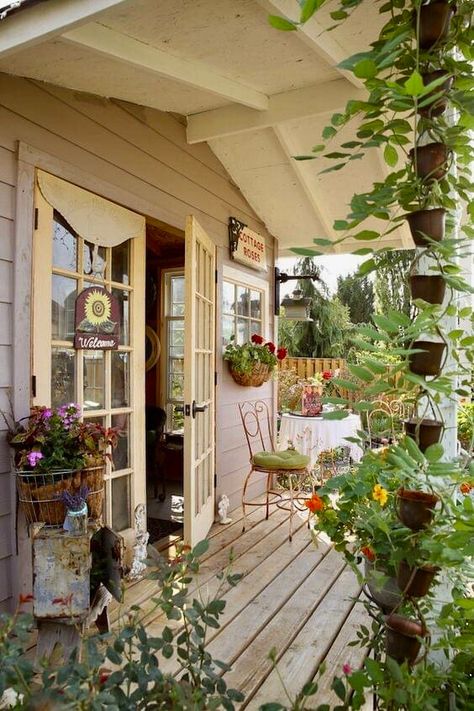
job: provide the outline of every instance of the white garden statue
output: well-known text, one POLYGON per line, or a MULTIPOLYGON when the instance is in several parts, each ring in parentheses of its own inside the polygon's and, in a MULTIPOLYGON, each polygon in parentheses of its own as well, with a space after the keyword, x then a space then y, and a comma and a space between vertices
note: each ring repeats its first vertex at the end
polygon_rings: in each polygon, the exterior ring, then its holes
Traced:
POLYGON ((227 516, 227 514, 230 504, 229 499, 224 493, 220 498, 218 505, 219 523, 224 525, 232 522, 232 519, 227 516))

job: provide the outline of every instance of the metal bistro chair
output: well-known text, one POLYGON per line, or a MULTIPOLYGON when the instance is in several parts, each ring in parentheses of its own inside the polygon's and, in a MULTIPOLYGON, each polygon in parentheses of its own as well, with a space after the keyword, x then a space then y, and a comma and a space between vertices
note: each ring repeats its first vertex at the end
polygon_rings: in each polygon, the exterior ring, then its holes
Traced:
POLYGON ((367 413, 367 422, 368 444, 369 448, 376 448, 396 442, 403 433, 403 428, 402 424, 403 420, 409 416, 410 412, 409 406, 401 400, 378 400, 373 402, 374 408, 367 413))
POLYGON ((243 526, 243 533, 246 528, 246 506, 266 506, 266 519, 268 519, 270 503, 275 503, 278 507, 289 511, 289 540, 292 541, 292 521, 297 505, 298 498, 302 498, 300 494, 301 485, 310 474, 308 467, 311 457, 299 453, 294 449, 289 449, 285 451, 277 451, 275 447, 272 432, 273 431, 269 408, 266 402, 260 400, 255 402, 247 401, 238 405, 249 451, 251 468, 245 479, 242 492, 243 526), (266 474, 266 496, 264 502, 247 501, 245 497, 250 477, 254 472, 266 474), (285 499, 282 493, 273 489, 272 484, 273 477, 280 475, 286 477, 289 487, 289 496, 285 499), (270 496, 276 496, 274 500, 270 502, 270 496))

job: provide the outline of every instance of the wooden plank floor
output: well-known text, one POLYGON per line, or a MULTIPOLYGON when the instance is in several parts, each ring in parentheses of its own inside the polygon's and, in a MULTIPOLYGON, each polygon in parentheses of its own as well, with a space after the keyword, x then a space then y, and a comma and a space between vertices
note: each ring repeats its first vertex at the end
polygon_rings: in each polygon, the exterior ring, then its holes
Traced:
MULTIPOLYGON (((215 525, 210 533, 210 547, 203 560, 199 576, 194 580, 192 595, 212 596, 220 584, 217 575, 227 566, 231 549, 233 558, 232 571, 245 575, 236 588, 224 587, 225 610, 219 630, 209 630, 207 646, 213 657, 231 664, 232 668, 226 675, 227 684, 244 692, 247 699, 240 707, 255 711, 264 703, 274 700, 288 706, 288 699, 279 677, 283 678, 287 690, 292 697, 309 681, 314 678, 321 663, 326 660, 327 670, 320 680, 320 688, 310 707, 322 703, 336 703, 336 697, 331 688, 333 674, 342 675, 342 664, 349 663, 353 669, 362 665, 364 656, 361 649, 347 646, 359 624, 368 622, 364 607, 356 601, 360 594, 360 588, 352 571, 346 566, 343 557, 322 540, 317 546, 312 542, 305 518, 295 517, 293 542, 288 541, 288 513, 274 507, 268 520, 264 520, 264 507, 255 507, 250 515, 247 530, 243 534, 241 514, 233 512, 233 523, 226 526, 215 525), (276 649, 278 672, 274 670, 268 656, 272 648, 276 649)), ((127 587, 125 605, 138 604, 147 615, 147 628, 152 635, 158 633, 165 624, 179 628, 179 622, 172 624, 154 610, 150 597, 156 592, 156 582, 145 580, 127 587)), ((175 660, 160 660, 160 665, 166 672, 179 673, 175 660)))

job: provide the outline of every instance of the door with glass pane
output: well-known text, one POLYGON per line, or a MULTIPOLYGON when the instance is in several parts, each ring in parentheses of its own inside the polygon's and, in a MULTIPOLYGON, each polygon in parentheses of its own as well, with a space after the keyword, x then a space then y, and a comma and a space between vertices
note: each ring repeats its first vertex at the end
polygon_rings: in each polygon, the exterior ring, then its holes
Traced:
POLYGON ((106 469, 105 522, 123 535, 127 543, 133 542, 133 511, 136 504, 146 501, 146 486, 144 472, 144 346, 145 342, 144 285, 145 235, 135 238, 114 247, 96 247, 71 229, 61 214, 52 208, 37 188, 36 203, 38 210, 37 228, 34 234, 33 297, 33 374, 36 380, 36 392, 32 404, 57 406, 71 402, 79 403, 84 419, 119 428, 118 444, 106 469), (121 326, 118 350, 75 350, 73 346, 75 299, 80 290, 94 285, 101 286, 112 292, 119 300, 121 326))
POLYGON ((185 405, 184 430, 184 535, 186 543, 194 545, 206 536, 214 520, 215 508, 215 486, 214 482, 215 460, 215 417, 214 413, 215 389, 214 381, 215 363, 215 245, 193 216, 187 218, 185 256, 185 344, 184 401, 185 405))

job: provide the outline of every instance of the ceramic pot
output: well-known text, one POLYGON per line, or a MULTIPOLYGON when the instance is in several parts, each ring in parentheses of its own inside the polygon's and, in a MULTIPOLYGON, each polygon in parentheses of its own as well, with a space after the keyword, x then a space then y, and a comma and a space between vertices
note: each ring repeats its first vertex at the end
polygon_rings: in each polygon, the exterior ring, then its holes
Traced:
POLYGON ((392 611, 398 606, 402 599, 396 578, 389 575, 384 568, 384 564, 377 560, 377 564, 366 559, 365 562, 365 575, 367 587, 372 599, 381 609, 386 614, 392 611), (381 583, 377 578, 377 573, 381 573, 388 576, 381 583))
POLYGON ((410 155, 416 169, 416 176, 428 182, 442 179, 446 175, 448 168, 449 150, 445 144, 437 142, 433 142, 410 150, 410 155), (415 163, 415 152, 416 154, 416 166, 415 163))
POLYGON ((440 374, 442 361, 446 346, 444 343, 427 341, 414 341, 411 347, 414 349, 420 349, 422 352, 410 354, 409 359, 409 367, 410 371, 418 375, 431 376, 436 376, 440 374))
POLYGON ((422 75, 424 85, 426 86, 432 82, 442 77, 446 77, 445 81, 439 86, 431 92, 422 98, 422 102, 442 92, 444 93, 440 96, 431 103, 418 109, 418 113, 425 117, 436 117, 442 115, 446 109, 448 101, 447 94, 451 88, 455 77, 453 77, 443 70, 438 70, 422 75))
POLYGON ((435 275, 431 276, 427 275, 414 275, 409 277, 411 296, 413 300, 417 299, 421 299, 426 302, 432 304, 442 304, 445 294, 446 284, 442 276, 435 275))
POLYGON ((397 579, 398 587, 404 596, 414 598, 420 598, 427 595, 435 576, 439 569, 434 566, 424 566, 420 568, 410 567, 405 561, 401 561, 398 568, 397 579))
POLYGON ((446 39, 449 33, 451 20, 456 11, 456 6, 443 0, 440 0, 421 7, 420 18, 419 45, 421 49, 429 49, 446 39))
POLYGON ((409 225, 412 237, 416 245, 422 247, 430 245, 426 238, 427 237, 436 242, 443 240, 445 231, 445 217, 446 211, 442 208, 435 208, 433 209, 415 211, 406 215, 409 225))
POLYGON ((417 442, 420 449, 423 452, 431 445, 440 441, 443 429, 443 423, 436 420, 428 419, 423 419, 419 421, 415 419, 411 419, 404 422, 405 430, 406 434, 417 442))
POLYGON ((398 517, 403 524, 412 530, 417 531, 429 525, 434 517, 434 511, 439 498, 434 494, 401 488, 397 493, 397 511, 398 517))
POLYGON ((386 629, 386 651, 388 655, 400 663, 407 661, 411 666, 415 663, 421 647, 421 642, 419 638, 426 636, 426 632, 423 627, 418 621, 407 618, 397 614, 390 614, 385 621, 386 629))

